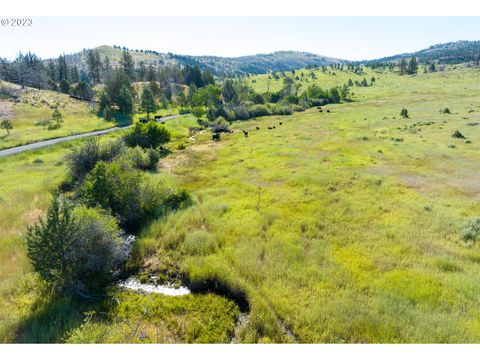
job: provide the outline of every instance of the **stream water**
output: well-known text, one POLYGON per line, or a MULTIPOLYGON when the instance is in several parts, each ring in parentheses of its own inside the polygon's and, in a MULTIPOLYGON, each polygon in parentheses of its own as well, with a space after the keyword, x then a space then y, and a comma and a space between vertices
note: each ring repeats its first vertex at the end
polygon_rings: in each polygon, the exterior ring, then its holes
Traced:
POLYGON ((163 285, 159 285, 147 284, 141 283, 138 279, 134 278, 129 278, 125 280, 118 283, 118 286, 122 288, 134 291, 146 293, 156 293, 165 295, 170 296, 181 296, 186 295, 191 293, 190 289, 186 287, 175 287, 169 284, 163 285))

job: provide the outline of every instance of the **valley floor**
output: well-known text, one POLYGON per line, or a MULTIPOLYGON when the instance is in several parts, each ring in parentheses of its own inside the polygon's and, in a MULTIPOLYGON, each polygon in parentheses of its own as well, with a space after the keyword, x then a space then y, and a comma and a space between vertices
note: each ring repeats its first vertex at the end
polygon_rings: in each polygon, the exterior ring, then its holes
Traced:
MULTIPOLYGON (((209 134, 201 134, 185 148, 162 160, 157 176, 190 190, 194 197, 194 205, 155 222, 139 238, 136 249, 143 259, 143 273, 157 276, 175 266, 194 283, 215 282, 234 292, 246 292, 250 305, 249 317, 234 336, 238 342, 364 343, 480 343, 480 249, 478 244, 464 241, 461 234, 468 220, 480 216, 480 132, 480 80, 480 70, 459 67, 445 72, 402 77, 389 73, 375 73, 375 86, 355 90, 354 102, 327 106, 331 113, 310 110, 290 116, 261 118, 234 124, 234 134, 224 135, 221 142, 211 142, 209 134), (407 108, 411 118, 399 117, 401 108, 407 108), (457 129, 466 139, 452 138, 457 129), (441 113, 446 106, 452 114, 441 113), (240 130, 250 131, 245 138, 240 130)), ((52 325, 38 319, 39 308, 45 313, 45 306, 36 296, 42 289, 31 272, 20 243, 26 225, 43 213, 49 197, 47 191, 65 171, 60 159, 66 148, 60 147, 54 150, 0 159, 2 188, 0 192, 0 332, 3 341, 27 341, 25 323, 38 330, 52 325), (44 163, 31 164, 38 156, 44 163)), ((66 332, 50 337, 49 341, 93 342, 155 341, 155 331, 158 341, 229 342, 239 309, 222 297, 195 294, 181 301, 158 295, 153 296, 154 309, 167 309, 155 313, 140 327, 147 336, 142 339, 125 338, 112 321, 91 319, 80 326, 83 318, 65 325, 66 332), (211 296, 202 302, 197 296, 211 296)), ((134 316, 145 299, 134 294, 121 292, 119 305, 109 310, 110 314, 134 316)))

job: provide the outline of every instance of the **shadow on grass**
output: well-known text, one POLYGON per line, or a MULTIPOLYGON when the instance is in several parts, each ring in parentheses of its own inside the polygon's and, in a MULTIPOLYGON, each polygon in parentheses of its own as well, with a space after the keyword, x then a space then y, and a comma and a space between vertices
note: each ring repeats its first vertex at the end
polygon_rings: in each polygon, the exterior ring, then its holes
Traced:
POLYGON ((120 127, 124 127, 132 124, 133 123, 133 119, 132 115, 116 114, 107 119, 104 115, 104 114, 100 112, 96 115, 102 118, 106 121, 112 122, 116 124, 116 126, 120 127))
POLYGON ((99 307, 99 302, 90 302, 77 300, 66 296, 57 295, 48 300, 41 300, 34 305, 30 316, 21 322, 17 328, 17 334, 12 342, 17 343, 62 343, 68 332, 76 328, 81 325, 85 317, 85 312, 93 310, 99 307))

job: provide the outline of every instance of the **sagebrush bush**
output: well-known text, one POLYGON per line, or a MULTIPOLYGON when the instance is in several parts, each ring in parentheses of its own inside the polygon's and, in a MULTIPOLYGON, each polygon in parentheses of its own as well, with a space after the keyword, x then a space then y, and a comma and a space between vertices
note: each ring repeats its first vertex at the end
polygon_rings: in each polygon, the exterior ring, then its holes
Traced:
POLYGON ((272 115, 292 115, 293 113, 293 112, 292 108, 288 105, 276 105, 271 108, 272 115))
POLYGON ((156 170, 158 162, 161 158, 161 154, 160 150, 151 148, 144 149, 136 145, 136 147, 128 149, 119 160, 120 162, 124 162, 129 165, 133 168, 140 170, 156 170))
POLYGON ((472 218, 474 219, 469 219, 465 224, 462 230, 461 235, 463 239, 464 240, 470 242, 475 242, 480 239, 480 218, 472 218))
POLYGON ((229 132, 231 131, 229 123, 226 121, 224 117, 220 116, 215 119, 215 120, 208 123, 208 125, 214 133, 229 132))
POLYGON ((73 148, 67 155, 65 159, 66 161, 69 174, 74 181, 82 179, 86 174, 92 170, 99 161, 104 161, 109 162, 122 153, 125 149, 123 141, 110 141, 101 143, 98 138, 89 138, 80 145, 73 148))
POLYGON ((248 108, 244 105, 238 105, 233 107, 232 108, 233 113, 234 111, 236 121, 237 120, 246 120, 250 118, 252 116, 251 115, 248 108))
POLYGON ((256 117, 267 116, 271 115, 271 112, 267 106, 259 104, 258 104, 256 105, 255 105, 250 108, 250 112, 253 117, 256 117))

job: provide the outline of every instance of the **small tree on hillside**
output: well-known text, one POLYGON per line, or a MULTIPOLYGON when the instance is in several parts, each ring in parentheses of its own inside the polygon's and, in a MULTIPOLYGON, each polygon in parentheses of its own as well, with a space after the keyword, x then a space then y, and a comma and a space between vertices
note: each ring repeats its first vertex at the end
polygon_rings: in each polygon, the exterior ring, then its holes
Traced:
POLYGON ((52 114, 52 119, 54 122, 54 126, 55 128, 59 128, 60 127, 62 122, 63 122, 63 116, 58 109, 59 108, 55 108, 55 109, 52 114))
POLYGON ((150 113, 154 113, 157 109, 157 106, 155 102, 154 95, 152 91, 149 87, 145 87, 142 92, 141 99, 141 106, 143 111, 147 113, 147 118, 150 118, 150 113))
POLYGON ((409 62, 408 67, 408 74, 413 75, 411 74, 416 74, 418 70, 418 64, 416 58, 417 57, 412 57, 409 62))
POLYGON ((10 130, 14 129, 13 128, 13 126, 12 122, 8 119, 3 119, 0 125, 1 128, 6 130, 7 131, 7 135, 9 135, 10 130))
POLYGON ((407 71, 407 63, 405 59, 403 57, 400 63, 400 75, 404 75, 407 71))

